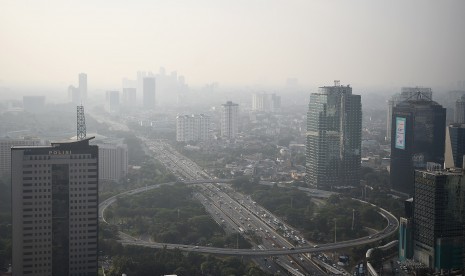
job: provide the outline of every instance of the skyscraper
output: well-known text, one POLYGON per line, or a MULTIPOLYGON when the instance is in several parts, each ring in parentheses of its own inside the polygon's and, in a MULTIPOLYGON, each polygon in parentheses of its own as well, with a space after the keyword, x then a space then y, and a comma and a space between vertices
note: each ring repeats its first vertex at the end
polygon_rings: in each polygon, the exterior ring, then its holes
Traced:
POLYGON ((144 77, 143 80, 143 107, 146 109, 154 109, 155 107, 156 102, 155 97, 155 78, 153 77, 144 77))
POLYGON ((12 169, 12 261, 13 275, 97 275, 98 229, 98 147, 89 145, 90 138, 76 142, 54 143, 50 146, 29 146, 13 147, 11 151, 12 169))
POLYGON ((399 103, 410 99, 415 98, 420 94, 423 98, 432 99, 432 89, 425 87, 420 87, 401 87, 401 93, 393 96, 388 100, 387 123, 386 139, 390 141, 391 127, 391 120, 393 107, 399 103))
POLYGON ((413 249, 414 259, 421 262, 436 271, 455 269, 464 269, 464 263, 465 245, 464 241, 465 221, 465 177, 462 170, 442 170, 440 164, 428 163, 426 170, 416 170, 415 173, 413 209, 413 249))
POLYGON ((433 162, 443 164, 444 160, 444 152, 446 109, 437 103, 426 97, 422 93, 417 93, 417 95, 397 104, 393 109, 391 121, 392 126, 391 137, 391 150, 390 179, 391 187, 395 190, 410 194, 413 192, 414 174, 414 169, 421 169, 425 168, 427 162, 433 162))
POLYGON ((78 87, 81 99, 84 103, 87 99, 87 74, 83 73, 80 73, 79 76, 79 85, 78 87))
POLYGON ((110 113, 118 112, 120 109, 120 102, 119 91, 106 91, 105 98, 105 110, 110 113))
POLYGON ((460 99, 456 101, 454 113, 454 123, 463 124, 465 124, 465 95, 462 95, 460 99))
POLYGON ((361 106, 361 99, 360 95, 353 95, 351 86, 341 86, 337 80, 334 86, 330 86, 320 87, 317 93, 311 93, 309 107, 307 114, 307 123, 306 168, 306 181, 308 185, 329 189, 335 186, 342 186, 347 185, 354 186, 358 186, 360 181, 362 113, 361 106))
POLYGON ((228 101, 227 103, 222 105, 221 118, 221 136, 227 139, 231 139, 235 138, 238 133, 239 120, 238 116, 239 110, 239 105, 232 102, 233 101, 228 101))
POLYGON ((137 104, 136 92, 136 88, 132 88, 126 87, 124 88, 123 89, 123 93, 122 102, 124 106, 129 107, 135 107, 137 104))

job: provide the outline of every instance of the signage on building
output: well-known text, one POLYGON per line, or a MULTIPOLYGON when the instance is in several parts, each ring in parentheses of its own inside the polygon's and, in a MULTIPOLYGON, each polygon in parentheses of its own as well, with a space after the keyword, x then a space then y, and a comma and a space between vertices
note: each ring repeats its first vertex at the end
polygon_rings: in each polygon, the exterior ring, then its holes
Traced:
POLYGON ((404 150, 405 148, 405 132, 406 118, 398 117, 396 117, 396 131, 395 148, 404 150))

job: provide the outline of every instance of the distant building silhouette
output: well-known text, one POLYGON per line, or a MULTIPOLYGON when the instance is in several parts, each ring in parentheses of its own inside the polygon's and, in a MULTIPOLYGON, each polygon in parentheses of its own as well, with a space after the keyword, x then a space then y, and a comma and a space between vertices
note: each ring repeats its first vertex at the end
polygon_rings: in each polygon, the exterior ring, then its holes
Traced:
POLYGON ((87 74, 83 73, 80 73, 78 77, 79 79, 79 85, 78 87, 80 95, 82 101, 85 102, 87 101, 87 80, 87 74))
POLYGON ((465 95, 462 95, 460 99, 456 101, 454 113, 454 123, 463 124, 465 124, 465 95))
POLYGON ((221 116, 221 137, 228 139, 232 139, 236 137, 238 133, 239 123, 239 105, 234 103, 230 101, 226 102, 228 103, 222 105, 221 116))
POLYGON ((0 138, 0 174, 10 174, 11 170, 11 147, 16 146, 37 146, 41 143, 40 139, 27 137, 23 138, 10 138, 6 137, 4 138, 0 138))
POLYGON ((273 112, 279 110, 281 106, 281 97, 274 94, 260 93, 254 93, 252 96, 252 110, 257 111, 269 111, 273 112))
POLYGON ((317 93, 311 93, 307 116, 307 130, 306 137, 307 141, 306 150, 306 181, 308 185, 320 188, 330 189, 337 186, 358 186, 360 181, 361 155, 361 142, 362 120, 361 98, 360 95, 353 95, 351 86, 341 86, 337 80, 334 86, 328 86, 320 87, 317 93))
POLYGON ((35 113, 36 112, 44 111, 45 109, 45 96, 23 96, 23 107, 24 111, 35 113))
POLYGON ((410 194, 413 192, 414 174, 414 169, 421 169, 425 168, 427 162, 433 162, 443 164, 444 160, 445 131, 446 109, 421 93, 418 93, 401 102, 394 106, 391 119, 391 152, 390 179, 391 187, 395 190, 410 194))
POLYGON ((143 107, 146 109, 155 109, 156 102, 155 93, 155 81, 156 81, 154 77, 144 77, 143 80, 143 107))
POLYGON ((123 105, 127 107, 135 107, 137 104, 137 97, 136 88, 131 88, 125 87, 127 88, 123 88, 123 90, 122 105, 123 105))
POLYGON ((105 110, 110 113, 120 112, 120 100, 119 91, 106 91, 105 98, 105 110))

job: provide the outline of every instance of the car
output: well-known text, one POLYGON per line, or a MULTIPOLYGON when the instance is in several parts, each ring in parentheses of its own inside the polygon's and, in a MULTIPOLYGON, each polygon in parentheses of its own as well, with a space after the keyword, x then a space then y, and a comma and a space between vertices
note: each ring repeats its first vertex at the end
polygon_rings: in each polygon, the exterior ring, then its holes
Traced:
POLYGON ((197 249, 200 247, 198 246, 193 247, 196 249, 197 249))
POLYGON ((318 248, 319 246, 318 245, 314 245, 313 248, 318 248))

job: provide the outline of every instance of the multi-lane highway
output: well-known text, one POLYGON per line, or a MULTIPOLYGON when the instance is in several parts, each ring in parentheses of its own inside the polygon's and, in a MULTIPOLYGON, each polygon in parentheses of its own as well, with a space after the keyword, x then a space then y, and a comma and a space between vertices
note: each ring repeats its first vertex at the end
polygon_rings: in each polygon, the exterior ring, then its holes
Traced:
MULTIPOLYGON (((277 271, 272 266, 277 265, 291 274, 301 276, 303 272, 317 275, 322 274, 316 265, 311 264, 312 260, 307 253, 315 253, 353 247, 377 241, 389 236, 398 229, 398 221, 394 216, 385 210, 379 209, 380 214, 387 220, 386 228, 371 236, 349 241, 319 245, 309 244, 299 235, 298 231, 281 221, 265 209, 259 206, 247 197, 228 189, 229 185, 221 185, 213 183, 224 183, 231 180, 213 179, 199 166, 172 148, 170 144, 162 140, 151 140, 144 137, 139 137, 147 147, 148 153, 158 160, 181 181, 196 186, 201 186, 196 188, 195 197, 200 200, 215 221, 224 227, 226 233, 239 233, 249 239, 253 236, 261 238, 261 244, 254 243, 254 249, 245 249, 217 248, 187 245, 157 243, 141 240, 120 232, 122 245, 135 245, 158 248, 176 248, 186 251, 194 251, 214 254, 252 256, 257 257, 262 256, 262 260, 255 258, 265 268, 277 271)), ((128 191, 110 198, 101 203, 99 213, 100 219, 106 222, 104 215, 105 208, 114 203, 119 196, 128 196, 159 187, 159 184, 128 191)), ((326 198, 334 193, 325 191, 303 188, 299 188, 304 192, 315 198, 326 198)), ((334 274, 342 274, 342 270, 329 266, 328 271, 334 274)), ((260 184, 267 185, 282 184, 261 181, 260 184)), ((123 129, 123 125, 119 124, 117 129, 123 129)))
MULTIPOLYGON (((379 212, 387 220, 387 225, 384 229, 373 235, 353 240, 327 244, 311 245, 306 242, 300 242, 299 246, 293 246, 290 241, 275 231, 278 224, 287 229, 286 233, 298 232, 281 222, 275 223, 275 217, 252 201, 246 196, 229 191, 226 185, 215 185, 211 183, 206 183, 197 188, 196 195, 217 222, 225 225, 225 231, 229 233, 238 232, 246 236, 253 232, 262 238, 262 244, 256 246, 252 249, 217 248, 198 246, 175 244, 157 243, 140 240, 121 232, 121 244, 126 245, 133 245, 157 248, 166 247, 170 249, 177 248, 184 251, 193 251, 205 253, 225 255, 258 256, 266 257, 268 261, 264 262, 270 267, 276 263, 283 269, 293 268, 292 275, 299 275, 300 271, 306 271, 313 274, 322 274, 311 263, 307 253, 316 253, 343 249, 375 242, 392 235, 398 227, 398 221, 395 216, 383 209, 379 208, 379 212), (271 256, 283 256, 273 260, 271 256)), ((100 203, 99 214, 101 220, 105 221, 104 212, 106 208, 116 201, 117 197, 137 194, 165 185, 171 185, 175 183, 173 182, 134 189, 112 197, 100 203)), ((199 181, 184 181, 189 185, 199 186, 199 181)), ((332 273, 341 274, 339 269, 333 268, 332 273)), ((226 182, 224 179, 219 182, 226 182)))

